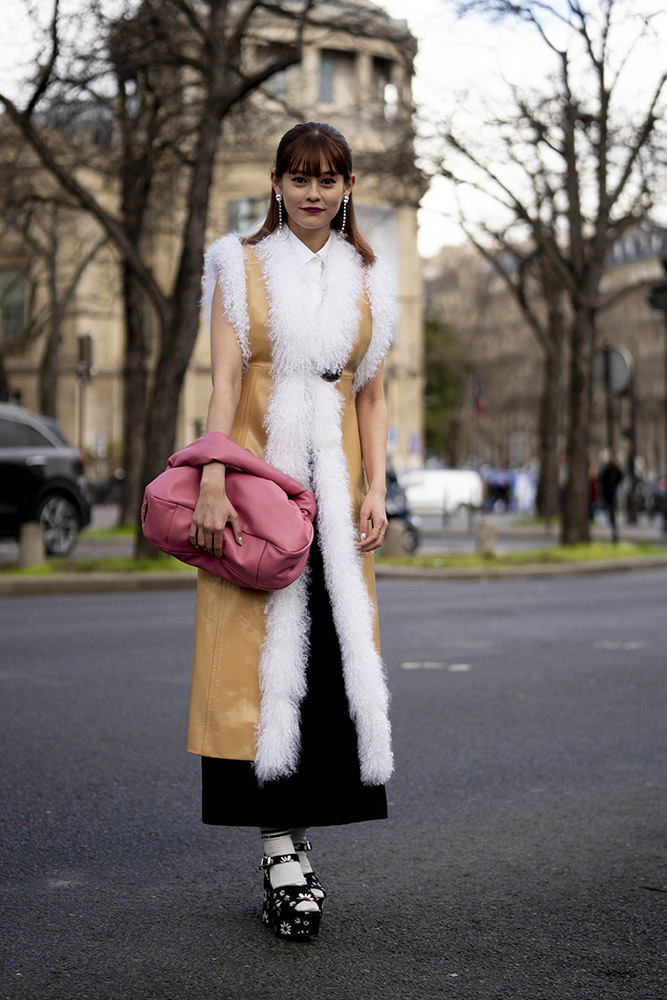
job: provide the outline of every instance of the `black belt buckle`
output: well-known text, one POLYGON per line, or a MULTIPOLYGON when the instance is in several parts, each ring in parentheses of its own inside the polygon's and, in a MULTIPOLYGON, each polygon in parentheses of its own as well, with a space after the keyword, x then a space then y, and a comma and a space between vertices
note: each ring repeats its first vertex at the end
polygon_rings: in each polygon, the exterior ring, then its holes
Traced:
POLYGON ((342 370, 337 371, 325 371, 320 373, 320 377, 324 380, 328 382, 335 382, 339 380, 342 374, 342 370))

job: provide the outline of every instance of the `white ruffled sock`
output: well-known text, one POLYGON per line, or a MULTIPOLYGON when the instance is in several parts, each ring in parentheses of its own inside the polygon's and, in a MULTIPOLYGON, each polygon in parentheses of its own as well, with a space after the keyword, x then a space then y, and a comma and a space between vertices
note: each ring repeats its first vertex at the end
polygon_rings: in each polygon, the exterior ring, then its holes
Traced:
MULTIPOLYGON (((302 844, 308 842, 308 828, 292 828, 290 832, 293 844, 302 844)), ((302 872, 305 875, 313 870, 306 853, 298 850, 298 854, 302 872)))
MULTIPOLYGON (((286 829, 275 829, 261 828, 260 832, 262 837, 264 853, 267 857, 279 857, 296 853, 290 831, 286 829)), ((290 861, 272 865, 268 869, 269 878, 272 888, 276 889, 286 885, 307 886, 300 862, 290 861)), ((305 912, 313 912, 318 909, 317 904, 307 901, 297 904, 296 909, 305 912)))
MULTIPOLYGON (((308 828, 292 828, 290 832, 293 844, 301 845, 308 842, 308 828)), ((307 853, 303 851, 297 851, 302 872, 305 875, 313 871, 307 853)), ((324 893, 319 889, 312 888, 311 891, 315 898, 320 900, 324 898, 324 893)))

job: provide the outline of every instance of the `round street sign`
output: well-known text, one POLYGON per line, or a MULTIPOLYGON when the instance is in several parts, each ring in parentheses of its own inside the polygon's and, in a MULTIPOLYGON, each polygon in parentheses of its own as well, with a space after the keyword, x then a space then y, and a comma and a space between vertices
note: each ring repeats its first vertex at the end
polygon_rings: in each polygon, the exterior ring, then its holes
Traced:
POLYGON ((627 392, 632 380, 634 362, 628 351, 621 347, 606 345, 596 350, 593 361, 593 380, 598 387, 614 395, 622 395, 627 392))

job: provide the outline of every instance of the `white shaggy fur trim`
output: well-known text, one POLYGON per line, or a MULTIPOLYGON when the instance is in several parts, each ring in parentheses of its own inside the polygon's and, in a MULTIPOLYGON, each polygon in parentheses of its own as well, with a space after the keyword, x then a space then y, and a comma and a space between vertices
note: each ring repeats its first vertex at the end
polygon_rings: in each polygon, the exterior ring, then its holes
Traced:
MULTIPOLYGON (((309 279, 295 263, 281 235, 274 234, 258 245, 257 251, 263 264, 268 296, 274 384, 266 416, 267 438, 265 458, 308 486, 312 483, 317 501, 325 578, 341 649, 346 694, 356 728, 362 781, 370 785, 384 783, 393 771, 387 693, 383 667, 373 641, 373 611, 363 577, 361 557, 356 550, 349 480, 341 433, 341 396, 335 384, 320 379, 319 371, 344 367, 356 343, 360 316, 359 304, 363 291, 363 268, 355 251, 342 241, 332 242, 327 260, 320 306, 315 305, 301 282, 309 279)), ((309 628, 306 581, 302 577, 289 587, 272 594, 267 603, 266 633, 259 664, 261 703, 255 770, 260 782, 293 773, 298 764, 300 745, 300 706, 306 691, 307 638, 309 628)))
POLYGON ((255 249, 264 266, 269 305, 269 317, 273 343, 273 374, 281 377, 289 372, 309 370, 315 373, 327 370, 343 369, 355 345, 360 319, 360 300, 363 293, 363 269, 360 259, 352 247, 343 240, 335 239, 330 241, 323 277, 323 297, 319 306, 313 306, 309 285, 310 278, 305 266, 294 259, 288 240, 281 234, 274 234, 262 241, 255 249))
POLYGON ((373 324, 372 340, 355 374, 353 389, 355 394, 373 377, 391 345, 394 335, 397 313, 397 309, 394 274, 386 259, 378 257, 373 265, 365 271, 365 284, 371 309, 373 324))
POLYGON ((388 695, 382 663, 373 641, 373 611, 363 576, 361 555, 356 550, 356 527, 352 518, 348 470, 341 442, 341 397, 335 386, 320 379, 313 387, 313 485, 318 504, 318 516, 326 585, 331 599, 333 616, 341 650, 345 685, 351 716, 356 726, 362 782, 369 785, 380 784, 387 780, 393 769, 390 728, 388 716, 388 695))
POLYGON ((272 593, 267 602, 266 611, 266 635, 262 651, 259 674, 261 699, 260 722, 257 731, 257 745, 255 771, 260 782, 292 774, 298 766, 300 743, 300 718, 299 707, 306 693, 305 663, 308 656, 308 638, 309 630, 307 576, 307 570, 289 587, 272 593))
POLYGON ((237 341, 242 351, 243 368, 245 372, 250 360, 249 333, 250 326, 247 302, 246 281, 244 262, 244 248, 235 232, 216 240, 205 253, 204 268, 202 283, 202 304, 205 309, 206 321, 210 329, 213 296, 216 283, 219 284, 222 295, 224 314, 234 329, 237 341))

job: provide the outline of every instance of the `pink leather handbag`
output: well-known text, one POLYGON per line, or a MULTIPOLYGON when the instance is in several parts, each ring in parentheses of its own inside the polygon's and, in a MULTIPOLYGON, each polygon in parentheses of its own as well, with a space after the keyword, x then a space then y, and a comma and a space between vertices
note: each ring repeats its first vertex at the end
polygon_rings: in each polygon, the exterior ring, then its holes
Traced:
POLYGON ((243 587, 262 590, 282 589, 294 581, 304 569, 313 537, 313 521, 317 510, 313 492, 303 489, 299 483, 218 432, 209 432, 169 458, 167 469, 146 487, 142 508, 143 535, 156 547, 185 562, 194 565, 243 587), (189 541, 190 525, 199 494, 202 465, 215 460, 226 464, 225 487, 229 500, 237 512, 242 529, 243 545, 236 543, 230 523, 224 528, 222 559, 195 548, 189 541))

